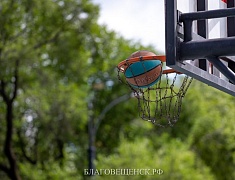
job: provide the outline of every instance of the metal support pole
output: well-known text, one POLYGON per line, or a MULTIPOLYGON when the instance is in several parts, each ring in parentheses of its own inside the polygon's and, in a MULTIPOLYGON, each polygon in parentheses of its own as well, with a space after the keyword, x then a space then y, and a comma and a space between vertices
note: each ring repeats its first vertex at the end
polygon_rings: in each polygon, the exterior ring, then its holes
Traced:
POLYGON ((185 20, 187 21, 184 21, 184 42, 187 42, 192 40, 192 25, 193 21, 189 20, 185 20))
MULTIPOLYGON (((184 26, 184 41, 187 42, 192 40, 192 21, 197 20, 204 20, 213 18, 217 18, 226 17, 235 16, 235 8, 229 8, 225 9, 214 10, 206 11, 200 11, 192 13, 184 13, 180 14, 179 18, 179 22, 183 22, 184 26)), ((168 28, 167 25, 166 28, 168 28)))
MULTIPOLYGON (((206 19, 204 20, 198 20, 197 23, 197 29, 198 35, 199 35, 205 38, 206 39, 208 39, 208 20, 206 19)), ((208 0, 197 0, 197 11, 208 11, 208 0)), ((205 59, 199 59, 198 62, 199 68, 205 70, 206 72, 209 68, 209 64, 207 60, 205 59)))
POLYGON ((182 60, 189 60, 193 59, 204 58, 210 56, 234 56, 235 54, 235 37, 229 37, 227 38, 210 39, 199 41, 181 42, 180 45, 180 55, 179 59, 182 60))
POLYGON ((95 166, 94 163, 96 151, 95 144, 95 129, 94 125, 93 108, 93 96, 89 103, 88 104, 88 135, 88 163, 89 175, 92 176, 94 175, 95 166))
POLYGON ((208 60, 209 61, 225 76, 234 84, 235 84, 235 73, 234 73, 220 61, 218 57, 213 56, 210 56, 206 57, 208 60))
MULTIPOLYGON (((227 35, 228 37, 235 36, 235 17, 228 17, 227 20, 227 35)), ((235 0, 228 0, 227 3, 227 8, 235 7, 235 0)), ((235 62, 231 61, 228 62, 228 66, 234 73, 235 71, 235 62)))
POLYGON ((179 18, 179 21, 182 22, 186 21, 187 20, 193 20, 191 21, 197 20, 210 19, 215 18, 219 18, 226 17, 235 16, 235 8, 226 8, 228 9, 224 9, 214 10, 204 11, 189 13, 182 13, 179 18))
POLYGON ((93 146, 92 146, 88 148, 88 156, 89 154, 88 159, 88 163, 89 175, 92 176, 94 175, 95 170, 94 159, 95 161, 96 148, 93 146))
POLYGON ((166 65, 168 66, 175 65, 175 60, 177 57, 177 49, 176 49, 178 41, 177 38, 177 17, 178 19, 177 12, 177 1, 175 0, 165 0, 165 34, 166 38, 165 38, 167 43, 165 44, 166 54, 166 60, 167 58, 166 65))
POLYGON ((119 97, 110 102, 103 110, 97 118, 94 117, 93 113, 94 109, 93 104, 94 99, 94 95, 92 95, 92 97, 90 101, 88 103, 88 126, 88 163, 89 175, 91 176, 95 175, 95 166, 94 162, 96 157, 96 151, 95 142, 98 129, 107 112, 109 111, 115 106, 122 102, 126 101, 132 97, 132 94, 126 94, 124 95, 119 97))
MULTIPOLYGON (((235 36, 235 18, 234 16, 232 17, 227 17, 227 33, 228 37, 235 36)), ((229 0, 227 3, 227 8, 230 8, 235 7, 235 0, 229 0)))

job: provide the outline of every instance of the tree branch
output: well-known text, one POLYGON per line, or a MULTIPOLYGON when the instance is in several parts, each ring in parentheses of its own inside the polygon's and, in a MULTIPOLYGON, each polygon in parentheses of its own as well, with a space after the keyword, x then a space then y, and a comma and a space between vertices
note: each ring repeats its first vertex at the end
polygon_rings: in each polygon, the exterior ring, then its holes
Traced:
POLYGON ((64 154, 64 150, 63 152, 64 146, 64 142, 59 138, 57 138, 56 141, 58 150, 58 154, 55 158, 55 160, 59 160, 60 166, 62 167, 63 166, 64 154))
POLYGON ((6 94, 5 89, 6 84, 4 80, 0 80, 0 94, 3 98, 4 101, 7 105, 9 102, 9 98, 6 94))
POLYGON ((3 164, 1 162, 0 165, 0 170, 4 171, 6 174, 9 174, 10 172, 9 168, 3 164))
POLYGON ((18 73, 19 63, 19 59, 16 60, 14 75, 15 80, 14 81, 14 85, 13 94, 10 100, 12 101, 10 102, 13 102, 17 95, 18 85, 18 73))
POLYGON ((21 179, 19 174, 18 171, 17 162, 15 154, 12 147, 12 143, 13 129, 13 111, 12 106, 13 108, 13 103, 9 102, 8 102, 7 106, 6 115, 6 124, 7 128, 5 137, 4 152, 7 159, 9 163, 10 167, 9 169, 10 173, 8 174, 11 179, 15 179, 17 180, 21 179))
POLYGON ((23 141, 20 131, 17 131, 17 136, 18 134, 20 148, 25 159, 29 162, 34 165, 38 162, 37 161, 30 158, 27 154, 24 147, 25 147, 25 143, 23 141))
POLYGON ((51 43, 55 41, 59 36, 59 35, 61 32, 62 31, 58 31, 58 32, 53 35, 55 36, 53 36, 49 39, 47 39, 43 41, 38 43, 39 44, 34 45, 33 49, 37 49, 49 43, 51 43))
POLYGON ((4 101, 6 105, 6 127, 7 125, 6 131, 4 147, 4 152, 7 159, 10 167, 8 168, 2 164, 0 164, 0 168, 8 175, 10 179, 14 179, 19 180, 21 179, 19 174, 18 171, 17 162, 15 154, 12 147, 13 126, 13 102, 16 97, 18 85, 18 62, 16 62, 15 72, 14 77, 15 75, 14 88, 12 98, 10 98, 10 95, 7 95, 6 90, 6 83, 2 78, 0 81, 0 94, 3 98, 4 101))
POLYGON ((15 99, 17 95, 18 85, 18 72, 19 64, 19 60, 17 59, 16 61, 14 74, 13 77, 15 78, 13 83, 14 85, 14 89, 12 91, 12 97, 8 97, 6 91, 5 92, 6 87, 6 83, 3 79, 1 80, 0 81, 0 94, 3 98, 4 102, 7 104, 12 103, 15 99))

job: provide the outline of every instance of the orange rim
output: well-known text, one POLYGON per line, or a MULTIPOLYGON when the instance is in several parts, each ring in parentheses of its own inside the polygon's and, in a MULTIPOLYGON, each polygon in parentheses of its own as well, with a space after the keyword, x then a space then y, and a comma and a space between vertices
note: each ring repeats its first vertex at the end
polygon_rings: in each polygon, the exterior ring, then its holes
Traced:
MULTIPOLYGON (((166 56, 162 55, 160 56, 145 56, 130 58, 122 61, 117 65, 119 66, 117 66, 120 71, 123 72, 127 69, 126 68, 132 64, 141 60, 160 60, 162 62, 166 62, 166 56)), ((174 73, 183 74, 179 72, 178 72, 173 69, 165 69, 167 70, 163 70, 163 74, 174 73)))
POLYGON ((182 74, 182 73, 177 71, 173 69, 166 69, 165 71, 164 69, 162 73, 164 74, 168 74, 173 73, 182 74))

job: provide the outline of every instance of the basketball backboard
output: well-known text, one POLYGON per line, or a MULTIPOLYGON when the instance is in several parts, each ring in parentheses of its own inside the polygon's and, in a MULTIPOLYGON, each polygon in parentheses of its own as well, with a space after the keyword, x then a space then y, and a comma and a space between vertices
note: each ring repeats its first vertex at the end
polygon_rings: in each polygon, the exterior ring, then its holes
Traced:
POLYGON ((207 84, 232 95, 235 96, 235 19, 235 0, 165 0, 165 15, 166 47, 166 62, 168 66, 178 71, 188 75, 207 84))

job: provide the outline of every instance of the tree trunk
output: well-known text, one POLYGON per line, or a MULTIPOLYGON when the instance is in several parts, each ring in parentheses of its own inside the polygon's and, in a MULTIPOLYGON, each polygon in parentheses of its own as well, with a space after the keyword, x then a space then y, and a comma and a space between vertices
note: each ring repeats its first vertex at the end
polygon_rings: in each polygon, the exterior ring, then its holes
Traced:
POLYGON ((13 150, 12 144, 13 130, 13 103, 17 95, 18 85, 18 74, 19 60, 16 60, 15 69, 14 75, 13 76, 15 80, 12 84, 13 84, 12 93, 7 94, 6 90, 6 86, 9 85, 2 79, 0 79, 0 94, 2 97, 6 105, 6 133, 4 147, 4 153, 8 161, 8 166, 6 165, 0 164, 0 169, 4 171, 8 176, 10 179, 15 180, 21 180, 21 177, 20 177, 17 165, 17 160, 15 154, 13 150))
POLYGON ((12 144, 13 126, 13 110, 12 108, 13 104, 12 102, 8 102, 7 104, 6 121, 7 127, 5 143, 4 152, 8 160, 10 167, 9 166, 8 176, 13 180, 19 180, 21 179, 18 171, 17 162, 14 151, 13 150, 12 144))

